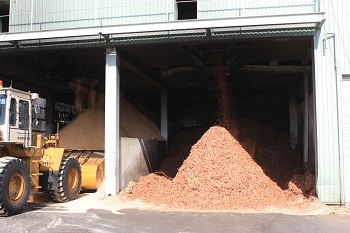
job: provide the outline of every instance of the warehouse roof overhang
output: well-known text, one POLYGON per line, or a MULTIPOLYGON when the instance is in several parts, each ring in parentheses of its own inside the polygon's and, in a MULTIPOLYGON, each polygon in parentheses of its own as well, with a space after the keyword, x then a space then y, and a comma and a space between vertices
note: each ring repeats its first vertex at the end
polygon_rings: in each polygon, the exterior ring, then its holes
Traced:
POLYGON ((158 98, 160 90, 166 90, 170 97, 193 98, 198 94, 198 98, 211 97, 210 89, 215 78, 215 56, 221 56, 225 65, 224 75, 230 78, 239 100, 250 101, 253 97, 260 100, 260 92, 269 93, 272 99, 283 99, 285 87, 292 78, 299 77, 300 72, 310 72, 312 63, 312 37, 324 21, 324 14, 311 14, 289 15, 208 20, 192 20, 146 24, 59 30, 0 34, 0 75, 4 82, 11 83, 20 89, 38 92, 42 97, 47 93, 55 93, 57 99, 65 103, 71 103, 75 92, 74 88, 80 84, 86 86, 86 93, 91 89, 103 93, 105 85, 105 47, 117 47, 120 59, 121 89, 128 99, 147 99, 158 98))
POLYGON ((37 45, 48 45, 53 46, 61 45, 65 43, 75 47, 75 43, 84 42, 88 43, 92 46, 96 46, 103 41, 103 45, 123 42, 129 44, 141 43, 148 39, 155 38, 161 38, 166 41, 181 37, 182 42, 187 38, 193 40, 194 38, 200 40, 211 38, 217 38, 221 36, 236 35, 244 36, 244 34, 256 32, 264 33, 274 31, 313 30, 321 27, 325 20, 324 13, 311 13, 307 14, 299 14, 266 16, 244 17, 221 19, 199 20, 190 20, 140 24, 110 26, 68 29, 39 31, 34 31, 15 33, 3 33, 0 37, 0 49, 22 48, 26 48, 37 45))

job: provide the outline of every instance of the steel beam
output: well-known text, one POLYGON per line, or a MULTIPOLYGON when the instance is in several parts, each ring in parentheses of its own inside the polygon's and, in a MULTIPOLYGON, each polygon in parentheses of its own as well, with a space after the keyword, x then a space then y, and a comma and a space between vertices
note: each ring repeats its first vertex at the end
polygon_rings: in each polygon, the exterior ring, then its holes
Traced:
POLYGON ((240 70, 240 71, 253 72, 257 72, 262 73, 260 72, 269 73, 304 73, 311 72, 311 66, 271 66, 263 65, 244 65, 240 70))
MULTIPOLYGON (((315 28, 320 27, 324 21, 324 13, 309 13, 307 14, 299 14, 266 16, 242 17, 224 19, 192 20, 186 20, 140 24, 94 27, 67 29, 52 30, 9 33, 0 34, 0 42, 9 42, 27 40, 33 40, 72 37, 77 37, 103 35, 111 36, 111 38, 118 37, 118 35, 138 37, 137 33, 159 33, 163 35, 168 32, 186 30, 204 30, 203 34, 209 29, 237 27, 250 27, 250 30, 254 31, 254 27, 258 28, 255 30, 261 30, 261 27, 280 25, 279 29, 283 28, 284 24, 286 29, 303 28, 303 24, 314 24, 315 28)), ((184 31, 184 34, 188 34, 188 31, 184 31)), ((270 28, 266 28, 266 30, 273 30, 270 28)), ((177 35, 181 35, 180 31, 177 35)))
POLYGON ((166 89, 163 86, 157 82, 147 74, 135 65, 134 64, 130 62, 126 59, 120 56, 119 59, 120 59, 120 63, 127 68, 131 70, 141 77, 154 85, 157 89, 164 90, 166 89))

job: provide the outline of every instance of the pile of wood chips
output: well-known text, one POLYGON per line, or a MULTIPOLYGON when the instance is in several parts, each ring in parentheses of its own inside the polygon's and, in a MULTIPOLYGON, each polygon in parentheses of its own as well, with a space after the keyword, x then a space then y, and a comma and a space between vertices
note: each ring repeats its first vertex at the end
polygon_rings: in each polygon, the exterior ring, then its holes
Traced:
POLYGON ((300 199, 305 200, 310 195, 314 194, 315 186, 314 176, 310 173, 303 174, 303 167, 300 159, 301 155, 290 150, 288 136, 269 126, 250 120, 242 121, 235 121, 235 125, 229 127, 215 126, 209 128, 199 128, 185 131, 175 138, 171 145, 169 158, 165 160, 159 170, 141 178, 138 182, 128 189, 128 198, 133 199, 140 199, 145 202, 177 209, 206 210, 228 210, 251 209, 262 209, 270 207, 288 207, 300 199))
MULTIPOLYGON (((60 139, 60 147, 65 148, 72 149, 95 150, 105 150, 105 113, 104 102, 98 102, 95 106, 88 109, 78 116, 62 129, 59 131, 60 139)), ((160 131, 156 124, 125 99, 121 97, 120 102, 120 137, 126 137, 148 139, 164 140, 160 133, 160 131)))

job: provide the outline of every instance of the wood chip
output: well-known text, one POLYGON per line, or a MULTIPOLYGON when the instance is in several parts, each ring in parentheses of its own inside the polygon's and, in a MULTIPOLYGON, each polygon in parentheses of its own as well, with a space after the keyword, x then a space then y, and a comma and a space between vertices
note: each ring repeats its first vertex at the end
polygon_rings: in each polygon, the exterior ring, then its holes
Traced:
POLYGON ((236 120, 234 125, 226 128, 219 126, 214 126, 208 129, 202 128, 187 130, 175 138, 170 149, 170 157, 165 160, 159 170, 141 178, 129 191, 128 196, 132 199, 140 199, 145 202, 177 208, 200 210, 227 210, 250 209, 261 209, 269 207, 286 207, 294 204, 296 200, 307 200, 306 198, 315 193, 315 183, 314 176, 310 173, 302 174, 301 155, 290 149, 288 136, 272 127, 250 120, 236 120))

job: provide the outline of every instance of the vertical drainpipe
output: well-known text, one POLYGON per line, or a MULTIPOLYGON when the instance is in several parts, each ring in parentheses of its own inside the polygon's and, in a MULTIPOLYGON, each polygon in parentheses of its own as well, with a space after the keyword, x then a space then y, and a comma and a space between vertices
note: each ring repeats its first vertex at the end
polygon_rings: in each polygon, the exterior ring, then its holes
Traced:
POLYGON ((333 44, 334 54, 333 52, 334 66, 335 77, 336 87, 336 98, 337 114, 337 118, 338 148, 338 156, 339 162, 338 160, 339 166, 339 185, 340 201, 340 205, 342 205, 344 200, 343 193, 344 193, 343 188, 343 143, 342 126, 341 107, 340 109, 339 93, 338 72, 337 61, 336 56, 336 42, 335 33, 326 33, 326 39, 333 39, 333 44))
POLYGON ((308 138, 309 140, 308 133, 309 124, 308 119, 308 107, 309 109, 308 103, 309 99, 308 101, 308 74, 306 73, 304 73, 304 140, 303 161, 304 163, 308 162, 308 138))
POLYGON ((106 48, 105 82, 105 152, 105 196, 116 195, 120 190, 120 134, 119 130, 120 122, 120 69, 119 60, 116 48, 106 48))

